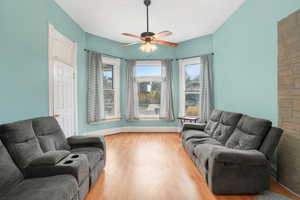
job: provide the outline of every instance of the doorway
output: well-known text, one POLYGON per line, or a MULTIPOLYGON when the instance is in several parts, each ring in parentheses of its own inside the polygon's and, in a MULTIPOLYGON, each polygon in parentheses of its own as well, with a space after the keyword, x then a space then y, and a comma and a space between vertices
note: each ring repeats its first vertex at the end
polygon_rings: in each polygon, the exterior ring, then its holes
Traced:
POLYGON ((49 43, 49 116, 55 117, 62 129, 67 138, 77 134, 77 72, 76 61, 77 55, 77 44, 66 37, 58 31, 57 31, 53 25, 49 25, 49 37, 48 35, 49 43))

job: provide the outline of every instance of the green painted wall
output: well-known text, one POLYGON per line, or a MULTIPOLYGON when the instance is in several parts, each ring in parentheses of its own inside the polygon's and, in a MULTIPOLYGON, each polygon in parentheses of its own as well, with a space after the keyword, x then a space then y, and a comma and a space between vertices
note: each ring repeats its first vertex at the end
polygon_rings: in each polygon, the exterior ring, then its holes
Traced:
MULTIPOLYGON (((158 50, 150 54, 145 54, 140 51, 137 46, 126 48, 120 48, 120 43, 86 33, 52 0, 38 1, 40 0, 27 0, 26 3, 15 0, 2 0, 0 3, 0 41, 1 45, 0 52, 1 57, 0 62, 0 88, 1 92, 0 105, 0 124, 41 116, 48 116, 48 23, 52 24, 62 33, 78 44, 78 120, 79 132, 83 133, 108 128, 124 126, 177 126, 179 122, 159 121, 145 121, 129 122, 125 120, 126 96, 126 83, 125 78, 126 66, 123 60, 121 64, 121 113, 123 118, 121 121, 105 123, 97 125, 88 125, 86 120, 87 110, 87 76, 85 48, 109 54, 131 59, 160 59, 182 57, 201 53, 211 52, 212 43, 210 37, 201 38, 185 42, 177 48, 172 48, 163 46, 159 46, 158 50), (197 44, 194 49, 193 44, 197 44)), ((175 113, 178 114, 178 66, 175 61, 173 64, 173 80, 175 113)))
POLYGON ((175 54, 176 58, 180 58, 187 57, 202 55, 208 54, 213 52, 213 47, 212 43, 213 39, 212 35, 208 35, 206 36, 200 37, 186 41, 180 43, 180 44, 175 50, 175 54))
MULTIPOLYGON (((61 32, 78 43, 78 72, 79 133, 83 133, 100 129, 123 126, 173 126, 179 124, 175 122, 157 121, 127 122, 124 118, 126 105, 125 62, 121 63, 121 112, 124 120, 92 126, 86 123, 87 91, 87 80, 85 48, 126 58, 145 59, 157 59, 187 57, 215 52, 214 60, 215 88, 215 106, 219 109, 242 112, 256 116, 270 119, 277 123, 277 60, 277 21, 300 7, 300 0, 287 0, 283 2, 278 0, 267 0, 261 1, 257 0, 247 1, 215 34, 202 37, 183 42, 177 48, 161 47, 153 54, 145 54, 139 51, 138 47, 120 48, 120 43, 86 33, 59 7, 51 0, 40 1, 36 0, 29 0, 25 2, 14 0, 1 0, 0 5, 0 22, 1 26, 0 33, 0 88, 1 92, 0 103, 0 124, 35 117, 48 115, 48 23, 52 24, 61 32)), ((178 114, 178 65, 175 61, 173 67, 174 75, 173 80, 175 109, 178 114)))
POLYGON ((277 27, 277 22, 282 18, 300 8, 300 0, 248 0, 213 36, 213 40, 215 56, 214 62, 215 74, 215 102, 216 108, 226 110, 246 113, 254 116, 272 120, 276 125, 277 121, 277 27))
MULTIPOLYGON (((0 103, 0 123, 4 123, 40 116, 48 116, 48 23, 53 23, 57 29, 79 44, 79 50, 85 47, 85 32, 75 23, 51 0, 28 0, 24 1, 12 0, 0 0, 0 45, 0 88, 1 92, 0 103)), ((78 60, 79 66, 83 67, 83 55, 79 55, 78 60)))
POLYGON ((47 28, 46 24, 47 20, 47 9, 45 3, 39 0, 17 1, 19 0, 0 0, 0 45, 0 89, 1 93, 0 100, 0 123, 44 115, 49 111, 46 105, 48 101, 48 90, 45 83, 48 82, 47 67, 47 28))

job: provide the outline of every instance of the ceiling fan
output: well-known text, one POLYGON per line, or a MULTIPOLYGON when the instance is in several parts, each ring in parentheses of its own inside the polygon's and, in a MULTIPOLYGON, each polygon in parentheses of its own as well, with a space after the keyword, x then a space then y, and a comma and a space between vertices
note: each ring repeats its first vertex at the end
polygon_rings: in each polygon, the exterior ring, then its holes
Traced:
POLYGON ((168 31, 163 31, 156 34, 152 32, 149 31, 149 7, 151 3, 151 0, 144 0, 144 3, 147 9, 147 31, 140 34, 142 35, 139 36, 134 34, 126 33, 122 33, 123 35, 131 37, 140 39, 141 41, 133 43, 122 45, 123 47, 127 47, 133 45, 144 43, 140 48, 142 51, 147 52, 152 52, 156 50, 158 48, 153 44, 158 44, 167 46, 176 47, 178 44, 165 41, 158 39, 160 38, 168 36, 172 34, 172 32, 168 31))

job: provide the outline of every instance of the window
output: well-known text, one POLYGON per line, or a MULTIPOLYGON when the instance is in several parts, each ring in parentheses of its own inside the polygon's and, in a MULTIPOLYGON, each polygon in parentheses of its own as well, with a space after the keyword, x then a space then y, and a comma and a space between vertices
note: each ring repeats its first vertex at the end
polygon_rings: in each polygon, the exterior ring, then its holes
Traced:
POLYGON ((120 118, 120 111, 119 92, 120 88, 119 77, 119 67, 120 63, 119 59, 114 59, 106 57, 103 57, 103 80, 104 100, 104 107, 106 119, 116 119, 120 118))
POLYGON ((199 107, 200 99, 200 79, 201 67, 200 58, 192 58, 194 59, 181 60, 180 63, 180 107, 180 115, 183 116, 199 116, 200 110, 199 111, 200 105, 199 107))
POLYGON ((160 111, 161 96, 160 98, 161 90, 162 73, 161 70, 161 62, 153 61, 141 61, 136 63, 136 67, 135 74, 137 82, 138 94, 138 109, 140 118, 158 118, 160 111))

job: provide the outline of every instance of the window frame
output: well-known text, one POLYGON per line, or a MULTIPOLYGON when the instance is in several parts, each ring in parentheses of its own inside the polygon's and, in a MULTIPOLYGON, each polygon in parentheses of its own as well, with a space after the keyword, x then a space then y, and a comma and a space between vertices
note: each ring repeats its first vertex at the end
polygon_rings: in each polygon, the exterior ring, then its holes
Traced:
POLYGON ((179 117, 187 116, 190 117, 194 117, 196 116, 192 116, 186 115, 186 93, 197 94, 201 95, 201 90, 198 91, 200 92, 194 91, 186 91, 186 81, 185 66, 187 65, 191 65, 200 64, 200 67, 202 63, 201 58, 202 57, 193 57, 195 58, 183 59, 179 60, 179 104, 180 102, 179 111, 179 117))
MULTIPOLYGON (((137 86, 138 89, 139 87, 139 85, 138 84, 142 82, 158 82, 161 84, 163 80, 162 74, 162 70, 160 76, 137 76, 135 75, 136 82, 137 86)), ((147 60, 143 61, 137 61, 135 66, 136 68, 139 66, 145 66, 152 67, 157 66, 161 67, 161 71, 162 69, 162 65, 161 61, 154 61, 147 60)), ((140 114, 139 105, 138 103, 138 116, 140 120, 150 120, 148 119, 158 120, 159 118, 159 114, 157 115, 146 115, 140 114)), ((139 90, 138 93, 139 95, 139 90)))
MULTIPOLYGON (((113 66, 113 86, 112 90, 114 91, 114 115, 109 116, 105 116, 105 120, 120 120, 121 117, 120 112, 120 59, 108 57, 106 56, 102 56, 102 59, 103 65, 109 65, 113 66)), ((105 90, 104 87, 103 90, 105 90)))

